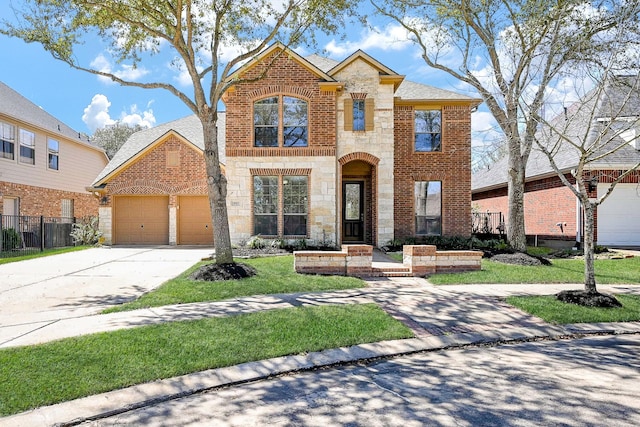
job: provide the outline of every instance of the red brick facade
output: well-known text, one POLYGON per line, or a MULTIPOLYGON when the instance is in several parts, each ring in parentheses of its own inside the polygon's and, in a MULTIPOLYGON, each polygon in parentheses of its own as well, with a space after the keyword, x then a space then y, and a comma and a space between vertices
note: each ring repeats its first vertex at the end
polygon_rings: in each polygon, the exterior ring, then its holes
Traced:
POLYGON ((394 205, 395 229, 395 237, 399 239, 415 236, 414 212, 413 199, 415 181, 442 181, 442 234, 450 236, 468 236, 471 232, 471 210, 469 204, 471 197, 470 139, 471 135, 471 107, 467 105, 461 106, 452 105, 442 107, 442 152, 414 152, 414 107, 406 106, 396 106, 394 112, 395 134, 395 149, 394 153, 395 167, 394 193, 396 194, 394 205))
POLYGON ((19 213, 23 216, 33 216, 60 217, 62 214, 62 200, 73 200, 73 214, 76 218, 80 218, 98 215, 98 199, 89 193, 79 193, 25 185, 6 182, 0 182, 0 214, 3 210, 3 204, 4 198, 11 198, 15 197, 19 199, 19 213))
POLYGON ((106 190, 108 195, 120 194, 135 195, 170 195, 170 206, 177 206, 177 195, 207 195, 205 164, 203 154, 175 136, 170 136, 151 148, 139 161, 133 163, 109 181, 106 190))
POLYGON ((225 93, 223 98, 226 108, 226 155, 230 157, 278 156, 313 156, 317 155, 328 156, 335 155, 336 139, 336 92, 321 90, 318 77, 289 56, 276 51, 271 56, 264 59, 264 63, 249 68, 240 78, 248 80, 260 79, 254 82, 248 82, 237 85, 225 93), (285 95, 300 98, 308 103, 308 134, 309 138, 307 147, 254 147, 253 127, 253 106, 255 101, 274 95, 285 95), (266 63, 269 67, 264 77, 260 78, 265 72, 266 63))
MULTIPOLYGON (((564 186, 559 177, 555 176, 526 183, 524 204, 525 214, 525 231, 527 235, 561 239, 575 239, 577 227, 576 198, 570 189, 564 186), (562 227, 556 225, 562 223, 562 227)), ((472 203, 473 207, 481 212, 502 212, 506 219, 508 215, 508 206, 507 187, 473 194, 472 203)), ((574 183, 574 179, 567 173, 567 178, 574 183)))
MULTIPOLYGON (((581 234, 580 226, 577 222, 580 214, 577 199, 571 190, 562 183, 559 177, 555 176, 528 182, 525 186, 525 230, 527 235, 571 240, 576 238, 577 233, 581 234), (558 224, 563 224, 561 228, 558 224)), ((508 214, 507 186, 499 188, 487 191, 474 193, 472 199, 473 207, 481 212, 502 212, 506 218, 508 214)), ((596 170, 585 172, 584 177, 585 182, 596 176, 598 183, 607 184, 612 182, 625 172, 624 170, 596 170)), ((619 182, 635 184, 640 181, 640 171, 635 171, 619 182)), ((589 197, 598 197, 597 191, 594 187, 589 193, 589 197)), ((565 174, 566 178, 575 186, 575 179, 569 174, 565 174)), ((597 242, 597 234, 598 214, 596 209, 595 215, 596 237, 597 242)))

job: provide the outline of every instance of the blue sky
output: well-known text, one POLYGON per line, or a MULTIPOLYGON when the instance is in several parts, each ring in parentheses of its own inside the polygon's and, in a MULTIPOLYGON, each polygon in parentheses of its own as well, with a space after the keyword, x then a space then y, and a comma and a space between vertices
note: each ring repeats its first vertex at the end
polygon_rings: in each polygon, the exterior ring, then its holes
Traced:
MULTIPOLYGON (((3 55, 5 65, 0 68, 0 80, 48 112, 76 130, 91 135, 96 129, 117 120, 144 126, 152 126, 189 115, 191 111, 175 96, 164 90, 151 90, 132 87, 123 87, 88 73, 72 69, 64 63, 55 59, 38 44, 27 44, 20 40, 0 35, 0 51, 3 55)), ((339 61, 360 48, 398 73, 406 75, 407 79, 474 96, 474 93, 465 92, 458 82, 442 73, 429 68, 419 56, 417 48, 407 41, 404 33, 396 24, 380 22, 376 31, 352 25, 345 40, 329 35, 321 36, 318 49, 299 51, 303 55, 317 53, 339 61)), ((158 58, 145 62, 136 70, 111 62, 103 49, 97 45, 85 45, 79 53, 88 62, 92 62, 113 71, 130 75, 137 73, 164 73, 170 81, 185 91, 189 86, 180 86, 179 77, 168 68, 164 59, 158 58)), ((478 140, 486 137, 493 124, 489 114, 482 110, 473 114, 474 139, 478 140)), ((13 12, 4 0, 0 6, 0 16, 6 17, 13 12)))

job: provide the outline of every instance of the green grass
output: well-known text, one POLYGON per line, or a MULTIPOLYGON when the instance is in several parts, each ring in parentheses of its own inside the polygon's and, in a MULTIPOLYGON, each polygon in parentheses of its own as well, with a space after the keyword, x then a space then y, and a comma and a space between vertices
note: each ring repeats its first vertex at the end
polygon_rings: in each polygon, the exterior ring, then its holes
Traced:
POLYGON ((142 296, 137 300, 107 309, 104 313, 131 310, 142 308, 174 304, 209 301, 216 301, 251 295, 306 292, 360 288, 365 286, 365 282, 358 278, 337 276, 302 275, 295 272, 293 266, 293 255, 236 260, 254 267, 259 272, 255 276, 240 280, 214 281, 195 281, 189 279, 189 275, 206 262, 199 263, 172 280, 168 281, 155 290, 142 296))
POLYGON ((86 249, 92 246, 76 246, 74 247, 68 247, 60 248, 46 249, 41 252, 32 253, 25 255, 17 256, 13 256, 4 258, 3 256, 8 255, 4 252, 0 252, 0 265, 3 264, 37 258, 70 252, 73 252, 86 249))
POLYGON ((617 322, 640 321, 640 296, 634 295, 616 295, 616 298, 622 303, 623 307, 619 308, 599 308, 587 307, 561 302, 554 296, 513 296, 506 299, 508 303, 547 322, 557 324, 584 323, 617 322))
POLYGON ((373 304, 359 305, 325 306, 294 308, 268 311, 225 318, 215 318, 184 322, 176 322, 67 339, 35 346, 4 349, 0 352, 0 415, 9 415, 40 406, 52 404, 159 379, 256 360, 371 342, 412 337, 412 331, 373 304))
MULTIPOLYGON (((488 284, 493 283, 497 284, 524 283, 584 283, 584 262, 580 259, 554 259, 551 266, 521 266, 501 263, 483 259, 481 271, 468 272, 464 273, 436 274, 429 277, 431 283, 440 285, 451 284, 488 284)), ((640 284, 640 257, 620 259, 604 259, 595 261, 596 282, 600 284, 640 284)))

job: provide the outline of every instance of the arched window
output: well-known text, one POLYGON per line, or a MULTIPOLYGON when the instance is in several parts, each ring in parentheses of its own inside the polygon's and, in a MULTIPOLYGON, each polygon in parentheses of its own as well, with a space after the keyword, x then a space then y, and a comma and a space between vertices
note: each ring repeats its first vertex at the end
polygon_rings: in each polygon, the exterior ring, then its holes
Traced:
POLYGON ((301 99, 289 96, 280 95, 259 100, 254 103, 254 147, 306 147, 308 143, 308 103, 301 99))

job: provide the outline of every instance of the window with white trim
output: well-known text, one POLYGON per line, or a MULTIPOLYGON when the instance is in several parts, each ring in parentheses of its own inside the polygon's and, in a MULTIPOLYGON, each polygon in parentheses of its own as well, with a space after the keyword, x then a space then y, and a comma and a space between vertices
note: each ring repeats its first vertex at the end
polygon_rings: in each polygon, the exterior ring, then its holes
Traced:
POLYGON ((19 158, 21 163, 35 165, 35 133, 28 131, 24 129, 19 129, 19 140, 20 148, 19 158))
POLYGON ((56 139, 48 138, 48 144, 47 142, 48 150, 48 168, 54 170, 59 170, 59 143, 56 139))
POLYGON ((441 181, 416 181, 414 187, 415 235, 441 235, 442 231, 442 185, 441 181))
POLYGON ((15 156, 15 126, 7 123, 0 122, 0 157, 5 159, 14 160, 15 156))

